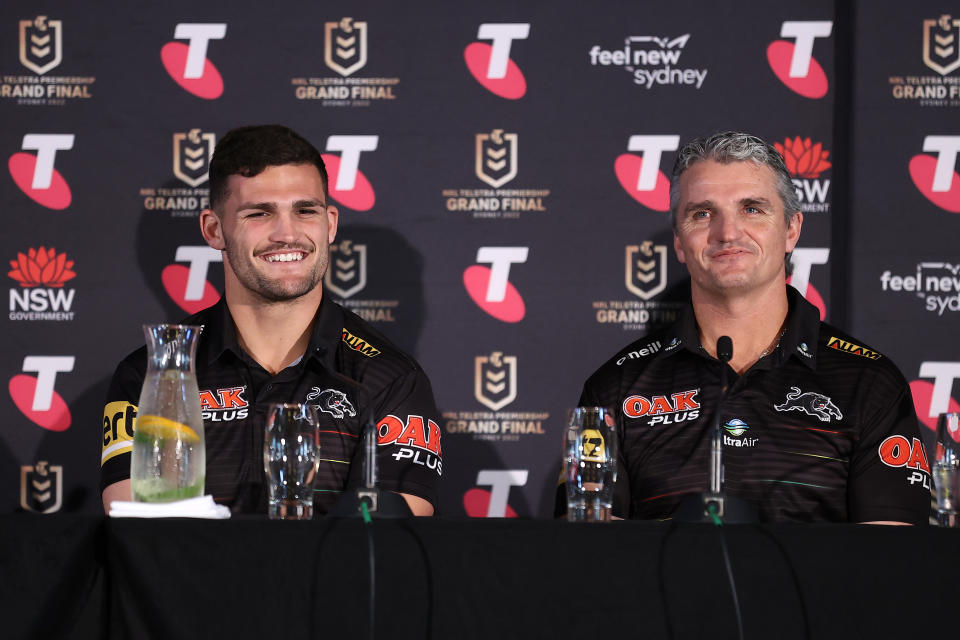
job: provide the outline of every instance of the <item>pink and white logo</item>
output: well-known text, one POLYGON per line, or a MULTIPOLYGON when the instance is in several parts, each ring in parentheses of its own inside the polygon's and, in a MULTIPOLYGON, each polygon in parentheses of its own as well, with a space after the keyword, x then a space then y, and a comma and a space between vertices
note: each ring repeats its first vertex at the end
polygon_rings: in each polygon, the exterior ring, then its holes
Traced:
POLYGON ((72 134, 30 134, 24 135, 21 147, 23 151, 37 151, 36 155, 20 152, 13 154, 8 161, 8 169, 15 183, 26 195, 42 206, 56 210, 64 210, 71 204, 72 198, 70 187, 63 177, 54 167, 56 151, 72 149, 76 137, 72 134))
POLYGON ((178 246, 174 257, 176 262, 186 262, 189 266, 174 264, 166 266, 161 273, 161 279, 165 290, 172 300, 186 312, 192 314, 219 302, 220 294, 207 279, 209 264, 213 262, 222 262, 222 253, 208 246, 178 246))
POLYGON ((508 503, 510 488, 517 486, 525 486, 528 478, 528 470, 480 470, 477 477, 477 484, 492 487, 489 491, 485 489, 473 488, 467 491, 463 497, 464 510, 469 517, 504 517, 515 518, 519 516, 508 503))
POLYGON ((511 46, 514 40, 522 40, 528 37, 530 29, 530 23, 520 23, 502 24, 486 23, 480 25, 477 35, 478 40, 491 40, 492 44, 473 42, 464 49, 464 58, 469 71, 480 84, 493 93, 503 98, 514 100, 522 98, 525 94, 527 87, 525 78, 520 68, 510 57, 511 46))
POLYGON ((641 204, 653 210, 665 212, 669 210, 669 194, 670 186, 669 179, 660 169, 662 152, 678 150, 680 135, 631 135, 628 142, 628 151, 642 151, 642 156, 631 154, 623 154, 617 157, 614 168, 618 181, 626 192, 641 204))
POLYGON ((824 299, 815 287, 810 282, 810 274, 813 265, 820 265, 827 264, 829 257, 829 248, 795 248, 791 255, 792 275, 787 279, 787 283, 791 285, 812 304, 818 308, 821 321, 825 320, 827 311, 824 299))
POLYGON ((937 417, 943 412, 960 412, 960 403, 951 394, 955 381, 960 378, 960 362, 930 361, 923 361, 919 370, 919 378, 933 378, 933 384, 922 379, 909 382, 918 419, 928 428, 935 432, 937 425, 937 417))
POLYGON ((513 323, 521 321, 525 315, 525 305, 522 297, 513 284, 509 282, 510 265, 527 262, 529 247, 482 247, 478 250, 476 259, 478 263, 490 264, 491 267, 476 265, 468 267, 463 274, 463 281, 466 289, 472 300, 482 309, 495 318, 504 322, 513 323))
POLYGON ((780 38, 794 38, 794 43, 787 40, 775 40, 768 46, 766 54, 769 65, 777 77, 789 88, 803 97, 818 99, 825 96, 829 87, 827 76, 821 65, 812 55, 816 38, 828 38, 832 32, 832 21, 788 21, 782 23, 780 38))
POLYGON ((75 356, 28 356, 23 359, 22 369, 24 373, 13 376, 9 381, 8 390, 15 405, 30 420, 42 428, 53 431, 63 431, 71 427, 71 414, 65 401, 55 389, 55 384, 58 373, 65 373, 73 371, 75 363, 75 356), (36 373, 36 377, 25 374, 36 373))
POLYGON ((909 172, 914 185, 928 200, 940 208, 953 213, 960 213, 960 177, 955 170, 958 152, 960 152, 960 136, 924 136, 923 151, 935 153, 935 156, 920 154, 914 156, 909 163, 909 172))
POLYGON ((190 93, 201 98, 210 100, 218 98, 223 94, 224 84, 221 74, 207 56, 207 52, 210 41, 222 39, 226 36, 227 25, 223 23, 177 23, 173 37, 177 40, 187 40, 187 44, 176 42, 169 42, 161 48, 161 59, 165 69, 176 83, 190 93))
POLYGON ((330 195, 342 205, 356 211, 367 211, 373 208, 376 200, 375 192, 369 180, 359 169, 360 156, 362 152, 368 152, 377 150, 379 135, 332 135, 327 138, 326 150, 340 152, 339 156, 331 154, 321 154, 328 173, 330 195))

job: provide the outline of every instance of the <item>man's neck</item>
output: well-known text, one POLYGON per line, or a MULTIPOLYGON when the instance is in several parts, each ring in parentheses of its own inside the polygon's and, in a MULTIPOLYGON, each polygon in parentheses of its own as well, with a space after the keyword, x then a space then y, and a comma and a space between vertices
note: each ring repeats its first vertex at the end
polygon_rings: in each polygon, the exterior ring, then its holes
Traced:
POLYGON ((704 292, 694 291, 692 298, 694 311, 698 323, 702 347, 712 356, 716 358, 716 344, 719 337, 725 335, 731 338, 734 347, 730 366, 741 375, 761 358, 775 348, 783 332, 789 307, 785 286, 781 285, 770 290, 738 296, 713 296, 704 292))
POLYGON ((322 291, 319 286, 309 293, 294 300, 282 302, 266 303, 239 292, 232 296, 229 286, 226 292, 226 301, 236 329, 238 342, 245 352, 271 374, 274 375, 304 355, 311 336, 317 311, 322 297, 322 291))

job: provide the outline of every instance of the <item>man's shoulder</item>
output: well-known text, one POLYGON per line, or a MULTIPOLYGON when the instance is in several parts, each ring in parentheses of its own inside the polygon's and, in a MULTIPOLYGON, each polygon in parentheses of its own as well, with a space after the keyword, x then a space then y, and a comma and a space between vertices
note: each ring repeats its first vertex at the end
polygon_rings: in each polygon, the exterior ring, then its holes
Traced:
POLYGON ((338 349, 342 357, 347 361, 363 367, 393 372, 397 376, 413 371, 422 371, 421 367, 413 357, 397 346, 381 332, 359 316, 347 309, 341 307, 343 319, 338 349))
POLYGON ((905 378, 895 363, 881 351, 870 344, 830 324, 821 322, 818 346, 818 369, 842 371, 862 376, 867 375, 872 381, 885 382, 893 386, 905 385, 905 378))

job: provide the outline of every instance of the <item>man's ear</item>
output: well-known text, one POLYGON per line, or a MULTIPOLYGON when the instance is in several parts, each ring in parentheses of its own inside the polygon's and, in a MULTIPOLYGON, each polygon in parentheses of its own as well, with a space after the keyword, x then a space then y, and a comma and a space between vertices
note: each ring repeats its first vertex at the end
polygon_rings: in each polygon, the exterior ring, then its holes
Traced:
POLYGON ((204 239, 210 247, 217 250, 221 250, 225 249, 225 244, 223 238, 222 223, 218 215, 211 209, 204 209, 200 214, 199 218, 201 233, 204 239))
POLYGON ((328 220, 328 244, 332 244, 335 239, 338 226, 339 213, 336 207, 332 205, 327 205, 326 212, 328 220))
POLYGON ((791 253, 795 247, 799 239, 803 220, 803 214, 798 211, 791 218, 787 227, 785 253, 791 253))
POLYGON ((673 238, 674 243, 674 247, 677 257, 678 261, 685 264, 685 256, 681 245, 678 237, 675 232, 673 238))

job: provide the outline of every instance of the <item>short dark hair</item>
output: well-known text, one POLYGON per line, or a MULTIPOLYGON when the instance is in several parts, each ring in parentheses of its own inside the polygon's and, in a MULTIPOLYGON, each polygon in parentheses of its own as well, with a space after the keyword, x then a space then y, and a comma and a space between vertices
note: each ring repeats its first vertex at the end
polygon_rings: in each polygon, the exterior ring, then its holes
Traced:
POLYGON ((322 177, 325 199, 329 199, 327 171, 320 153, 311 143, 289 128, 281 125, 257 125, 237 128, 228 131, 216 145, 209 170, 210 206, 215 210, 228 196, 227 180, 232 174, 252 178, 268 167, 290 164, 309 164, 316 167, 322 177))

